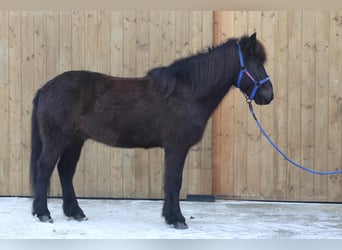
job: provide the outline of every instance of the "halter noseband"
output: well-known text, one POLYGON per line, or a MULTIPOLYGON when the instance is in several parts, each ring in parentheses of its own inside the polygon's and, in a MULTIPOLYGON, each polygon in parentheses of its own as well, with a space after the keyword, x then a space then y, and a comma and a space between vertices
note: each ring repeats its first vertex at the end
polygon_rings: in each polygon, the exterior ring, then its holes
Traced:
POLYGON ((239 43, 237 43, 238 50, 240 63, 240 70, 237 82, 237 87, 240 88, 242 78, 245 73, 249 79, 254 83, 254 87, 249 97, 245 94, 247 101, 250 102, 253 100, 257 91, 264 83, 268 82, 270 78, 268 76, 261 80, 255 80, 253 76, 250 73, 245 67, 242 52, 239 43))

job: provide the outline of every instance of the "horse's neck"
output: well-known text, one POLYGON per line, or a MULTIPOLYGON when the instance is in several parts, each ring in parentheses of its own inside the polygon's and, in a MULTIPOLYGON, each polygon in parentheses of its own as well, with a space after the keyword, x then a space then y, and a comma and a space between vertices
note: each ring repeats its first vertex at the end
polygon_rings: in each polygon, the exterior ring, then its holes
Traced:
POLYGON ((203 109, 205 110, 206 118, 208 120, 220 103, 228 92, 232 86, 232 84, 225 84, 223 88, 219 90, 218 90, 204 98, 203 98, 198 102, 200 102, 203 109))

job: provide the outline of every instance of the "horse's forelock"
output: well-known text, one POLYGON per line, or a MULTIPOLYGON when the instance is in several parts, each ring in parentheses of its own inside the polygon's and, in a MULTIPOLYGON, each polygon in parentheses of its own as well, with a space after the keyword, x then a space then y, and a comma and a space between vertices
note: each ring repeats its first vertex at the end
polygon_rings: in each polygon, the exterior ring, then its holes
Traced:
POLYGON ((243 36, 239 39, 239 42, 244 52, 245 56, 255 55, 262 63, 265 63, 267 59, 267 56, 265 48, 261 42, 257 39, 255 44, 251 44, 250 39, 247 35, 243 36))

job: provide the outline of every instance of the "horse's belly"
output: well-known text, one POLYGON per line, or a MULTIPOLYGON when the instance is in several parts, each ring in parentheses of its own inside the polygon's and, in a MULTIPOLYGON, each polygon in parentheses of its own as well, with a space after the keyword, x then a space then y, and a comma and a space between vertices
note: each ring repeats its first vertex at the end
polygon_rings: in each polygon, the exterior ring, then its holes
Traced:
POLYGON ((143 133, 145 132, 138 133, 134 132, 128 133, 130 132, 123 132, 118 135, 118 140, 116 144, 117 147, 130 148, 136 148, 134 147, 141 148, 146 148, 159 147, 162 145, 161 144, 153 134, 143 133))
POLYGON ((94 140, 113 147, 132 148, 145 148, 160 147, 161 145, 160 141, 155 133, 151 132, 141 131, 133 129, 127 129, 129 128, 119 130, 111 128, 106 128, 102 126, 89 128, 83 127, 82 130, 87 137, 94 140))

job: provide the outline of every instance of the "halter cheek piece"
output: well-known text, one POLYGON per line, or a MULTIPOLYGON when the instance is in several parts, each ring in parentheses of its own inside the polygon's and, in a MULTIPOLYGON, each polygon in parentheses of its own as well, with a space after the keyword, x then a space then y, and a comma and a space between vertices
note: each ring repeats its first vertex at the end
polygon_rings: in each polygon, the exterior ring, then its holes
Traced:
POLYGON ((245 67, 241 49, 241 48, 238 42, 237 44, 239 56, 240 66, 240 70, 237 82, 237 87, 240 88, 242 78, 245 73, 249 79, 254 83, 254 87, 249 97, 245 94, 244 95, 246 96, 247 102, 251 102, 254 98, 257 91, 264 83, 268 82, 270 78, 268 76, 265 78, 261 80, 255 80, 253 76, 250 73, 245 67))

